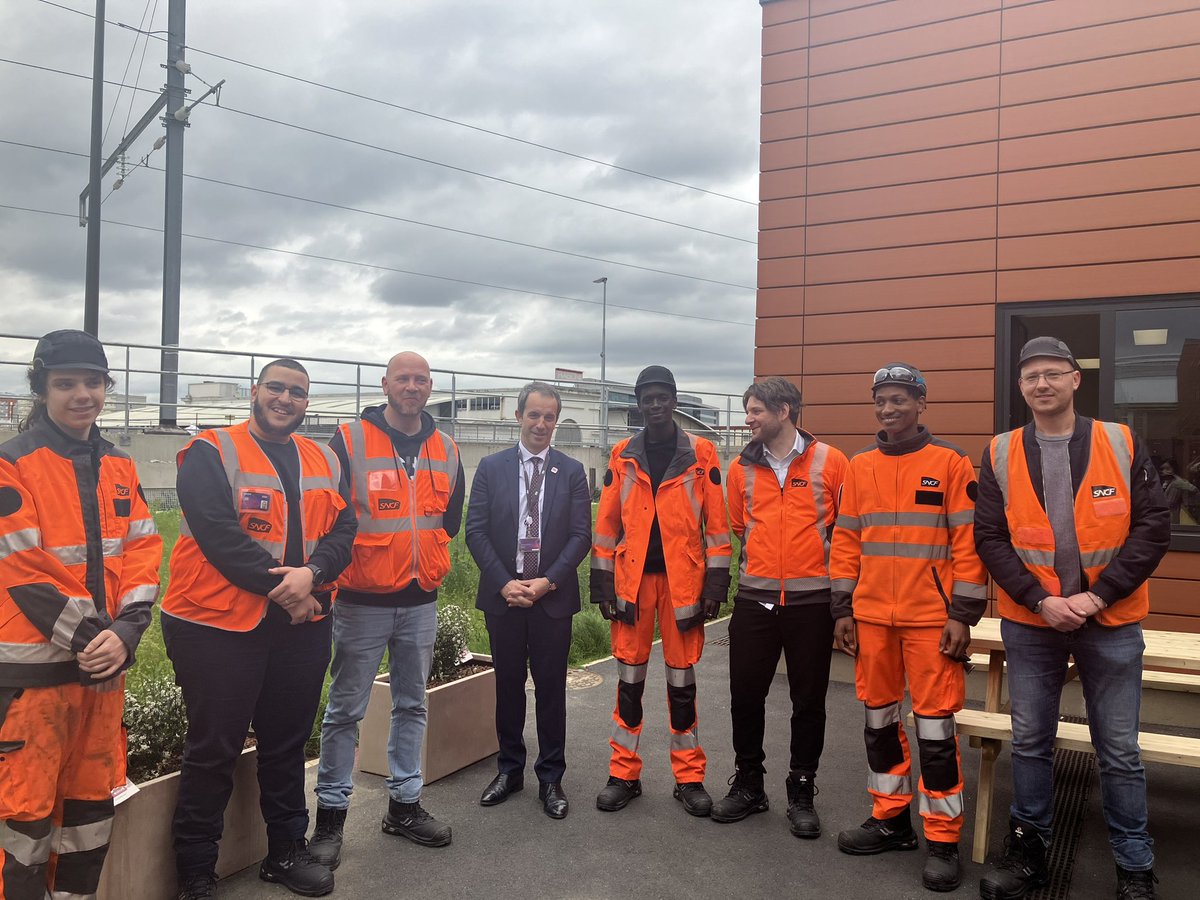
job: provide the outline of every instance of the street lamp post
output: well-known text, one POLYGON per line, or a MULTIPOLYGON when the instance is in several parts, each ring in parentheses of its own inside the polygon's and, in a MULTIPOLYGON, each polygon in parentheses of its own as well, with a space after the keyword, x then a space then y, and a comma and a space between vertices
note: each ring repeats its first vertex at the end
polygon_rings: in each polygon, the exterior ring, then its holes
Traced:
POLYGON ((593 283, 598 283, 602 285, 602 328, 600 361, 601 359, 601 424, 602 430, 601 435, 603 448, 607 453, 608 447, 608 409, 606 367, 606 341, 607 283, 608 279, 606 276, 594 280, 593 283))

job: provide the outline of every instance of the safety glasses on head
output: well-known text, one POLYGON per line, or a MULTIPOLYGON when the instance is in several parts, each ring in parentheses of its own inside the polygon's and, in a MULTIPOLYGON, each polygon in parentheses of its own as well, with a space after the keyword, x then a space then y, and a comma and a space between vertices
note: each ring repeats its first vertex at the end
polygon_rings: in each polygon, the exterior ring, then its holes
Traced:
POLYGON ((926 395, 926 382, 918 369, 902 364, 892 364, 878 369, 873 375, 873 390, 887 384, 909 385, 915 388, 921 397, 926 395))

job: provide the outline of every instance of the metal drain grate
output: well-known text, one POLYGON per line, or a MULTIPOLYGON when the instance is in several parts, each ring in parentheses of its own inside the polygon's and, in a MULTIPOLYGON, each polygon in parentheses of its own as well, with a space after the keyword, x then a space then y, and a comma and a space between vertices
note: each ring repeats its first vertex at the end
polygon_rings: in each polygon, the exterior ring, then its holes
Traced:
MULTIPOLYGON (((1084 817, 1087 810, 1096 758, 1092 753, 1055 748, 1053 756, 1054 801, 1053 841, 1048 858, 1050 881, 1046 886, 1027 895, 1032 900, 1067 900, 1070 895, 1070 885, 1084 817)), ((1086 724, 1085 718, 1064 715, 1062 721, 1086 724)))
POLYGON ((726 636, 704 641, 706 646, 727 646, 730 644, 730 640, 728 636, 726 636))

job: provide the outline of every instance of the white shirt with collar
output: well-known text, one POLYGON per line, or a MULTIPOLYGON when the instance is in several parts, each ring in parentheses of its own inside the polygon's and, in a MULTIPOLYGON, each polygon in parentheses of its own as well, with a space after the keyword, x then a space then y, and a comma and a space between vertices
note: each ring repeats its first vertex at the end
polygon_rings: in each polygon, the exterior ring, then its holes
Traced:
MULTIPOLYGON (((528 450, 522 443, 518 442, 519 463, 518 494, 518 539, 530 536, 526 522, 529 512, 529 502, 528 489, 533 475, 534 467, 531 461, 535 457, 541 459, 541 469, 543 477, 541 489, 537 492, 536 499, 538 510, 539 533, 535 536, 541 538, 541 525, 543 517, 545 490, 545 483, 550 474, 548 470, 548 447, 536 454, 528 450)), ((518 549, 516 556, 516 573, 523 576, 523 555, 518 549)))

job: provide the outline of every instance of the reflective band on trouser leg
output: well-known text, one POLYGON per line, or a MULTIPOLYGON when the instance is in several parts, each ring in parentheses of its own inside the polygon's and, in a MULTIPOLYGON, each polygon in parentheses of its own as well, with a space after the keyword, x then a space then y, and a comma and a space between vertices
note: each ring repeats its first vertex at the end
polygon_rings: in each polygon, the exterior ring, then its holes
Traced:
POLYGON ((614 710, 610 744, 612 755, 610 763, 610 775, 632 781, 640 777, 641 761, 637 751, 642 729, 643 708, 642 700, 648 663, 632 664, 618 661, 617 703, 614 710))
POLYGON ((907 739, 900 722, 900 702, 894 702, 881 707, 866 707, 866 721, 864 735, 868 764, 867 789, 874 799, 872 815, 879 819, 892 818, 908 806, 912 799, 911 764, 907 739))
POLYGON ((111 797, 104 800, 82 800, 64 799, 62 810, 62 825, 55 827, 52 850, 53 886, 50 897, 93 897, 98 889, 102 869, 108 849, 112 826, 114 805, 111 797))
POLYGON ((0 821, 0 848, 3 858, 0 868, 0 896, 9 900, 43 900, 46 894, 46 870, 50 853, 52 822, 49 817, 38 821, 0 821))
POLYGON ((696 707, 696 677, 694 667, 674 668, 669 665, 665 667, 671 738, 670 751, 672 767, 677 782, 682 783, 703 781, 707 759, 699 743, 696 707))
POLYGON ((954 716, 925 716, 914 714, 916 727, 922 774, 919 784, 921 814, 927 839, 945 842, 957 842, 961 831, 963 810, 962 781, 954 716))

